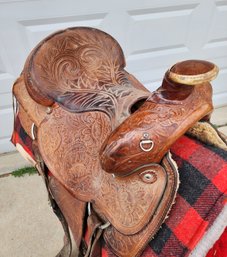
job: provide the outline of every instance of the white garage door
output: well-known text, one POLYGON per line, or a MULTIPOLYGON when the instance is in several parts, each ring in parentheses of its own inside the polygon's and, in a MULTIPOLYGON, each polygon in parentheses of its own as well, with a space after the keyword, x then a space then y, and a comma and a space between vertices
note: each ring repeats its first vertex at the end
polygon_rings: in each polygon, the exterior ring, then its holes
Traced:
POLYGON ((167 68, 175 62, 184 59, 200 58, 214 61, 221 69, 219 77, 214 83, 214 98, 215 106, 227 105, 227 1, 201 0, 188 1, 177 0, 173 1, 161 0, 111 0, 39 0, 0 0, 0 152, 5 152, 14 149, 8 141, 12 130, 13 118, 11 104, 12 100, 10 91, 13 82, 21 71, 27 55, 36 44, 47 35, 59 29, 75 26, 90 26, 99 28, 113 35, 119 42, 123 48, 127 59, 127 69, 149 88, 154 90, 160 83, 163 75, 167 68))

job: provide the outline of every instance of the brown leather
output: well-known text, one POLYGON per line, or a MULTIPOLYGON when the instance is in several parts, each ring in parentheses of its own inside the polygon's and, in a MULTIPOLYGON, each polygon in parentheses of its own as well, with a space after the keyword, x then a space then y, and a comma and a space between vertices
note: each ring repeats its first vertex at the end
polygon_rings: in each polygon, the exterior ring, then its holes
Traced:
POLYGON ((53 176, 49 177, 49 186, 52 194, 54 198, 61 210, 64 215, 72 233, 75 241, 76 248, 75 250, 77 254, 79 253, 81 241, 82 239, 84 227, 84 222, 86 206, 86 203, 80 201, 71 195, 58 180, 57 180, 53 176))
MULTIPOLYGON (((92 88, 96 89, 99 85, 100 89, 116 84, 122 79, 124 80, 124 74, 121 74, 125 64, 124 56, 122 50, 116 40, 109 35, 99 30, 81 27, 60 31, 51 35, 39 43, 27 60, 24 69, 24 75, 26 84, 29 94, 41 104, 46 105, 49 100, 48 106, 53 102, 60 102, 63 106, 67 106, 68 108, 77 110, 81 104, 75 99, 69 99, 74 96, 68 93, 83 89, 89 89, 89 94, 92 93, 92 88)), ((98 107, 98 101, 93 107, 98 107)), ((96 91, 95 93, 100 93, 96 91)))
POLYGON ((102 230, 100 227, 102 226, 102 222, 100 219, 93 210, 92 208, 89 215, 89 216, 87 220, 87 227, 86 236, 88 239, 88 244, 87 251, 85 257, 96 257, 101 256, 101 245, 100 238, 102 234, 103 231, 102 230))
POLYGON ((85 205, 89 202, 92 206, 92 210, 98 215, 97 219, 90 215, 90 229, 98 232, 89 249, 87 256, 95 254, 99 251, 98 240, 102 233, 106 242, 115 254, 122 257, 132 257, 140 255, 166 218, 175 198, 179 182, 177 168, 168 150, 172 143, 191 126, 198 120, 209 113, 212 109, 210 84, 206 83, 193 87, 186 85, 179 85, 170 80, 167 72, 162 86, 152 94, 130 74, 124 70, 125 62, 122 50, 117 42, 111 36, 97 29, 79 27, 58 32, 43 40, 32 52, 27 59, 22 76, 16 83, 14 87, 14 93, 23 111, 27 132, 32 121, 37 129, 38 148, 46 165, 53 175, 50 184, 53 194, 66 217, 78 246, 81 240, 82 220, 73 220, 73 212, 79 219, 83 218, 85 205), (147 138, 145 132, 155 136, 154 154, 138 151, 138 145, 143 135, 146 143, 147 138), (103 224, 111 224, 102 231, 98 224, 100 219, 103 224), (128 176, 116 177, 110 173, 115 173, 128 176), (28 117, 30 123, 26 123, 26 113, 28 117), (80 210, 76 211, 77 202, 80 210), (75 234, 79 231, 79 237, 75 234))
POLYGON ((201 60, 185 60, 187 61, 180 62, 171 67, 170 71, 171 71, 180 75, 184 74, 185 75, 196 75, 203 74, 208 72, 214 68, 214 64, 207 61, 201 60))
POLYGON ((73 28, 58 32, 41 41, 39 45, 35 48, 27 60, 24 69, 24 79, 28 92, 35 101, 43 105, 51 106, 55 102, 71 112, 102 111, 109 115, 113 123, 120 122, 129 115, 128 108, 133 102, 143 98, 148 98, 149 92, 142 85, 132 86, 134 84, 141 84, 134 79, 132 84, 130 82, 130 75, 124 70, 125 64, 125 60, 122 50, 116 40, 109 35, 99 30, 95 29, 80 27, 82 28, 73 28))
MULTIPOLYGON (((167 170, 158 165, 152 165, 142 168, 139 176, 133 175, 123 179, 117 179, 103 171, 100 167, 99 161, 97 157, 98 149, 107 134, 109 134, 111 127, 105 129, 105 121, 109 123, 109 118, 102 112, 76 114, 70 113, 71 117, 61 114, 64 110, 60 108, 56 108, 50 115, 54 123, 51 123, 49 119, 41 125, 38 135, 39 146, 46 164, 58 180, 78 199, 85 202, 93 202, 94 207, 100 215, 102 217, 111 222, 116 229, 111 229, 105 236, 107 242, 115 253, 120 256, 135 256, 142 251, 146 244, 154 235, 164 220, 175 197, 178 181, 178 177, 176 170, 172 169, 167 170), (153 181, 146 181, 146 174, 152 174, 153 181), (122 249, 116 244, 120 238, 124 244, 122 249), (95 129, 100 127, 100 119, 103 129, 97 134, 92 134, 97 132, 95 129), (149 230, 143 232, 143 228, 150 222, 153 216, 151 225, 148 224, 149 230), (134 242, 132 247, 124 248, 129 242, 134 242), (136 239, 141 234, 144 244, 136 239), (80 147, 82 142, 86 143, 80 152, 80 147), (116 235, 114 239, 110 236, 112 232, 116 235), (77 131, 73 135, 73 139, 70 137, 73 131, 77 131), (50 137, 50 131, 53 133, 54 137, 50 137), (53 143, 58 148, 58 149, 53 148, 53 143), (46 135, 41 133, 46 130, 46 135), (78 146, 78 140, 83 140, 81 141, 78 146), (128 235, 132 235, 129 240, 128 235), (65 162, 60 161, 64 158, 65 162), (60 132, 63 128, 65 131, 60 132), (159 202, 162 197, 163 201, 159 202), (67 173, 63 172, 67 169, 67 173), (69 141, 65 140, 67 137, 69 141), (44 151, 42 147, 44 144, 44 151)), ((68 215, 64 207, 66 203, 62 206, 63 202, 59 202, 58 197, 54 194, 57 201, 67 217, 68 215)), ((72 230, 75 238, 76 232, 72 230)), ((74 208, 70 208, 71 213, 74 208)))
MULTIPOLYGON (((104 231, 104 237, 111 250, 118 256, 128 257, 135 256, 139 256, 143 253, 144 248, 157 232, 164 221, 166 219, 174 201, 179 184, 179 181, 177 169, 175 162, 172 159, 170 154, 167 154, 163 159, 161 164, 165 172, 167 180, 165 191, 163 193, 163 197, 160 203, 157 207, 156 211, 147 225, 138 233, 134 235, 125 235, 121 233, 113 226, 111 226, 104 231)), ((152 198, 156 194, 155 189, 153 194, 152 198)), ((139 204, 137 208, 141 205, 139 204)))
POLYGON ((162 168, 160 165, 154 164, 141 168, 140 174, 134 174, 125 178, 115 178, 101 169, 98 157, 98 152, 103 141, 110 132, 111 128, 108 116, 103 113, 96 112, 76 114, 71 113, 65 114, 63 109, 59 108, 53 111, 49 118, 40 127, 38 134, 39 147, 45 162, 54 175, 79 201, 92 202, 95 209, 101 216, 110 222, 115 229, 116 238, 106 236, 107 243, 111 245, 114 252, 120 256, 133 256, 137 254, 154 235, 164 220, 174 199, 178 183, 177 171, 173 169, 162 168), (132 247, 125 249, 121 249, 117 244, 120 236, 125 245, 129 240, 127 235, 131 235, 130 242, 134 242, 132 247), (146 174, 153 174, 153 180, 146 182, 146 174), (147 226, 150 229, 145 233, 143 230, 150 221, 152 220, 151 226, 147 226), (49 130, 55 135, 54 139, 49 137, 49 130), (143 246, 141 246, 141 241, 137 240, 138 236, 142 237, 143 246), (97 132, 97 128, 102 129, 97 132))
MULTIPOLYGON (((106 219, 111 222, 116 229, 125 234, 134 234, 138 232, 147 224, 157 208, 166 189, 167 177, 166 172, 160 165, 152 164, 141 168, 140 173, 124 178, 115 178, 101 169, 98 154, 103 141, 108 136, 111 131, 111 124, 108 116, 101 112, 92 112, 76 114, 70 113, 60 108, 54 110, 39 128, 38 137, 39 147, 45 162, 56 178, 77 198, 82 201, 94 203, 96 210, 103 214, 106 219), (154 173, 154 180, 150 181, 144 181, 145 174, 150 174, 151 169, 154 173), (51 130, 55 138, 48 136, 51 130)), ((167 202, 172 196, 165 194, 167 202)))
POLYGON ((62 248, 56 256, 57 257, 70 257, 72 252, 72 245, 69 228, 66 220, 64 215, 53 197, 53 194, 51 193, 49 180, 48 176, 48 172, 49 172, 40 154, 39 148, 36 140, 32 140, 32 148, 35 161, 36 159, 36 164, 35 166, 38 172, 42 177, 46 188, 47 190, 48 199, 53 211, 61 223, 63 229, 65 234, 64 237, 64 244, 62 248))
MULTIPOLYGON (((22 110, 23 108, 22 112, 27 114, 27 115, 29 119, 33 123, 38 127, 46 115, 46 107, 43 106, 34 101, 30 96, 27 91, 25 83, 22 74, 16 81, 13 86, 13 94, 16 98, 20 105, 19 106, 19 112, 21 108, 22 110)), ((29 126, 24 126, 27 128, 26 131, 30 136, 30 132, 32 130, 27 127, 29 126)), ((26 118, 22 118, 23 122, 26 118)))
MULTIPOLYGON (((195 86, 179 84, 172 81, 168 78, 169 73, 167 72, 164 78, 162 85, 157 91, 153 92, 139 110, 133 114, 128 118, 119 126, 112 133, 105 142, 100 153, 101 157, 102 166, 105 171, 121 176, 127 175, 137 171, 140 166, 151 163, 159 163, 174 142, 188 130, 194 124, 210 113, 213 109, 212 100, 212 89, 210 83, 206 82, 195 86)), ((188 61, 188 67, 195 67, 200 66, 200 61, 188 61)), ((211 65, 207 61, 208 69, 211 65)), ((194 74, 192 69, 191 74, 194 74)), ((205 66, 204 62, 201 63, 205 66)), ((184 65, 184 63, 178 66, 184 65)))

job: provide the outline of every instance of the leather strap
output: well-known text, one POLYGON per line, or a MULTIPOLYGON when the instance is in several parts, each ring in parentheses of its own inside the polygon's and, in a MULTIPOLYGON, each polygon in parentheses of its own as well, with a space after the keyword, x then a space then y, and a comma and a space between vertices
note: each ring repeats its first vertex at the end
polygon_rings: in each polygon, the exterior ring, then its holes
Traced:
POLYGON ((52 195, 51 190, 49 186, 49 182, 46 168, 43 160, 39 152, 38 145, 37 147, 37 143, 34 139, 33 143, 32 148, 33 146, 33 152, 36 159, 37 163, 36 167, 39 173, 42 177, 44 181, 47 190, 48 196, 49 201, 53 210, 53 211, 61 223, 65 234, 64 239, 64 245, 60 251, 56 256, 57 257, 70 257, 72 252, 72 244, 69 230, 67 222, 64 216, 55 200, 52 195))
POLYGON ((92 209, 91 212, 89 216, 88 217, 87 222, 88 232, 87 230, 89 240, 86 255, 85 253, 85 257, 90 257, 101 256, 101 249, 100 240, 99 240, 101 236, 103 231, 101 231, 103 230, 99 227, 103 224, 92 209))

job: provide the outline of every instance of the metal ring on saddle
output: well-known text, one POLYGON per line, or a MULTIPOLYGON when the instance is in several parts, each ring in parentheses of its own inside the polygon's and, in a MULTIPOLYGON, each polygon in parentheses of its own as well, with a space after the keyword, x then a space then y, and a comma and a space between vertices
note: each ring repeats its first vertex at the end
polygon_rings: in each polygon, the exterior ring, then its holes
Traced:
POLYGON ((32 140, 35 140, 36 139, 34 129, 35 131, 35 125, 36 124, 32 123, 31 130, 32 140))
POLYGON ((152 150, 154 146, 154 142, 150 139, 142 139, 140 142, 140 146, 141 150, 146 151, 144 152, 148 152, 152 150))

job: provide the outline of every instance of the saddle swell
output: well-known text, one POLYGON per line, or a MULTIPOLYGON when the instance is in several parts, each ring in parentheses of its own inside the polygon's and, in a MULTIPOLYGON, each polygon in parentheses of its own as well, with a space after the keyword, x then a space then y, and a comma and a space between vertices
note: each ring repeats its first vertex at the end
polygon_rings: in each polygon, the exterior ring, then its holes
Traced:
POLYGON ((213 109, 212 98, 212 87, 208 81, 216 77, 218 71, 216 66, 211 63, 203 61, 190 60, 175 65, 166 73, 161 87, 150 95, 146 102, 133 114, 122 123, 108 138, 104 144, 100 153, 101 157, 102 166, 105 171, 112 173, 118 176, 125 176, 137 171, 140 166, 151 163, 159 163, 170 148, 173 143, 198 121, 209 116, 213 109), (186 65, 186 74, 182 74, 185 70, 186 65))
MULTIPOLYGON (((73 215, 88 220, 92 217, 85 217, 85 206, 91 202, 92 213, 95 212, 101 223, 110 224, 102 232, 99 225, 91 236, 92 239, 98 230, 114 254, 121 257, 134 257, 140 255, 148 243, 154 236, 166 218, 175 199, 179 183, 178 171, 175 163, 172 159, 169 149, 173 142, 197 121, 210 113, 212 109, 210 80, 217 72, 212 64, 199 61, 189 61, 174 66, 166 74, 161 87, 156 91, 151 93, 134 77, 125 70, 125 59, 122 50, 116 40, 106 33, 96 29, 81 27, 69 29, 55 33, 43 40, 32 52, 27 59, 21 78, 14 84, 14 93, 20 106, 19 113, 25 130, 33 138, 46 165, 53 175, 54 179, 50 179, 50 190, 66 214, 69 225, 76 223, 78 227, 73 229, 73 234, 79 250, 82 239, 83 221, 74 222, 65 205, 61 193, 63 187, 68 191, 67 199, 75 199, 73 206, 73 215), (184 65, 194 67, 192 74, 184 73, 184 65), (32 135, 30 125, 34 123, 37 131, 36 136, 32 135), (191 80, 196 81, 194 86, 188 85, 191 80), (75 206, 77 202, 81 209, 77 212, 75 206), (182 85, 185 80, 187 85, 182 85), (205 77, 201 75, 207 73, 205 77), (80 233, 76 233, 77 228, 80 233)), ((86 256, 92 256, 92 247, 88 248, 86 256)))

